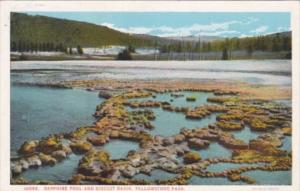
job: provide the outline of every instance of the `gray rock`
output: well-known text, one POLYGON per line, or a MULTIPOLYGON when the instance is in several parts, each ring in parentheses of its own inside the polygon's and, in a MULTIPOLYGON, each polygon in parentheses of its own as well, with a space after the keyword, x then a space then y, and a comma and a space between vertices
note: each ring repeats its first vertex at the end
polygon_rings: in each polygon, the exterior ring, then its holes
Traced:
POLYGON ((22 168, 21 164, 17 163, 13 163, 12 161, 11 166, 11 170, 12 174, 16 175, 21 173, 22 172, 22 168))
POLYGON ((123 169, 121 169, 121 174, 122 172, 123 176, 127 177, 132 178, 134 175, 139 173, 139 170, 138 169, 133 167, 133 166, 130 165, 128 166, 123 169))
POLYGON ((53 157, 58 160, 62 160, 66 158, 67 156, 66 152, 62 150, 57 150, 59 151, 55 151, 52 153, 52 157, 53 157))
POLYGON ((119 170, 115 170, 111 176, 109 177, 113 180, 117 180, 121 179, 121 172, 119 170))
POLYGON ((28 166, 31 167, 38 167, 42 165, 42 163, 40 159, 37 155, 33 155, 33 156, 27 158, 26 161, 28 162, 28 166))
POLYGON ((190 148, 201 149, 208 147, 210 143, 209 141, 195 138, 192 138, 188 140, 188 145, 190 148))
POLYGON ((21 164, 22 168, 22 169, 27 170, 29 167, 29 165, 27 161, 22 159, 18 162, 21 164))
POLYGON ((102 91, 99 91, 98 95, 101 99, 102 98, 108 99, 112 97, 112 95, 109 91, 101 90, 102 91))
POLYGON ((164 139, 163 140, 163 146, 168 146, 174 144, 174 138, 173 137, 169 137, 164 139))
POLYGON ((171 93, 171 97, 175 97, 175 98, 179 97, 183 97, 185 95, 179 92, 173 92, 175 93, 171 93))
POLYGON ((148 165, 144 166, 140 168, 140 172, 146 174, 150 175, 151 171, 152 171, 153 167, 152 165, 148 165))

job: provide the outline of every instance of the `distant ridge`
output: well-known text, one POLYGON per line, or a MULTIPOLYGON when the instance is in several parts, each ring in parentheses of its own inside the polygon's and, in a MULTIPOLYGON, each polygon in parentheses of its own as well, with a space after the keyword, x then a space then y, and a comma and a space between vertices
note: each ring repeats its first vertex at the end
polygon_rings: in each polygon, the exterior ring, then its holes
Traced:
POLYGON ((189 42, 198 42, 199 40, 203 42, 208 42, 216 40, 223 40, 224 38, 225 37, 211 36, 203 36, 199 35, 201 36, 189 36, 179 37, 175 36, 169 37, 164 37, 171 40, 181 40, 189 42))

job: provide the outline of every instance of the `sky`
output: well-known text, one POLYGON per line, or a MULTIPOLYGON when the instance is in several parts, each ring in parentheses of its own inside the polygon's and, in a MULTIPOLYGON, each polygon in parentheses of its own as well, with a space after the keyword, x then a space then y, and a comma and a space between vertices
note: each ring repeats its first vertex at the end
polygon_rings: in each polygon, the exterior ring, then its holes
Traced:
POLYGON ((241 12, 236 13, 210 12, 145 12, 29 12, 26 14, 35 15, 41 15, 58 18, 87 22, 99 25, 103 25, 120 31, 130 33, 155 35, 163 37, 176 36, 209 36, 232 37, 241 37, 262 35, 290 30, 290 13, 286 12, 249 12, 245 13, 241 12))

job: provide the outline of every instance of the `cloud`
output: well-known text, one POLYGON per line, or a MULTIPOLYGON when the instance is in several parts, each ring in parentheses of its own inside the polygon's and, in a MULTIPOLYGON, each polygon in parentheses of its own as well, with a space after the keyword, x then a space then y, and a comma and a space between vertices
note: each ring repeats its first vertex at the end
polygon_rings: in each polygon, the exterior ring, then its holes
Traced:
POLYGON ((229 30, 232 24, 233 25, 238 24, 242 24, 242 22, 234 20, 230 21, 228 21, 220 23, 200 24, 196 23, 189 26, 179 27, 162 26, 146 27, 143 26, 135 27, 124 28, 118 27, 111 23, 102 23, 99 25, 103 25, 116 30, 127 33, 142 34, 152 34, 163 37, 170 36, 181 36, 200 35, 204 34, 212 36, 216 36, 224 34, 238 34, 239 32, 237 31, 229 30))
POLYGON ((291 31, 291 27, 278 27, 277 30, 277 32, 287 31, 291 31))
POLYGON ((257 34, 262 33, 267 31, 269 27, 267 26, 261 26, 255 29, 250 31, 250 33, 252 33, 257 34))
POLYGON ((114 26, 114 24, 110 23, 101 23, 102 26, 107 26, 105 27, 113 28, 114 26))
POLYGON ((231 30, 226 30, 222 31, 218 31, 210 32, 211 31, 205 32, 201 32, 193 35, 198 36, 221 36, 226 37, 230 34, 240 34, 240 32, 239 31, 231 30))
POLYGON ((130 27, 130 28, 126 30, 126 29, 123 30, 128 32, 128 33, 143 34, 147 34, 151 32, 152 30, 151 28, 143 27, 130 27))
POLYGON ((114 24, 110 23, 101 23, 100 25, 108 27, 112 29, 113 29, 126 33, 142 34, 147 34, 151 32, 152 30, 151 28, 143 27, 132 27, 126 28, 116 27, 114 24))
POLYGON ((246 22, 243 22, 243 24, 248 25, 256 22, 260 20, 259 19, 252 17, 248 17, 246 22))
POLYGON ((192 36, 190 35, 197 36, 221 36, 225 37, 229 34, 238 34, 241 32, 235 31, 204 31, 202 32, 191 34, 175 33, 177 32, 171 33, 164 33, 158 36, 163 37, 170 37, 187 36, 192 36))
POLYGON ((253 37, 253 35, 245 34, 240 34, 239 38, 240 36, 240 38, 253 37))

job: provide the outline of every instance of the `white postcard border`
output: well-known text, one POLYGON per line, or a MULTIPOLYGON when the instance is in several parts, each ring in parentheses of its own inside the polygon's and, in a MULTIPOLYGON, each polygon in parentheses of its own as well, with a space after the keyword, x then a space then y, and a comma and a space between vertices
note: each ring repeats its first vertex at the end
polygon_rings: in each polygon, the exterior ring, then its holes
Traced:
MULTIPOLYGON (((47 11, 57 12, 58 11, 72 11, 117 12, 291 12, 292 42, 292 75, 293 91, 292 95, 293 111, 293 157, 292 182, 292 186, 197 186, 181 186, 186 190, 195 191, 201 189, 203 191, 220 190, 225 191, 229 190, 236 191, 254 191, 252 190, 265 191, 273 190, 280 191, 296 191, 300 190, 300 168, 299 164, 300 160, 299 156, 300 152, 299 142, 300 132, 300 118, 299 120, 300 98, 300 70, 299 61, 300 51, 299 46, 300 28, 299 30, 300 20, 299 9, 300 5, 299 1, 110 1, 39 1, 0 1, 0 32, 1 36, 0 41, 0 107, 0 176, 0 190, 11 191, 24 191, 29 186, 10 185, 10 150, 9 146, 10 140, 10 51, 10 12, 47 11)), ((40 191, 44 190, 44 186, 36 186, 40 191)), ((172 186, 158 186, 161 187, 167 187, 172 188, 172 186)), ((149 186, 144 186, 146 191, 149 186)), ((130 186, 134 189, 138 186, 130 186)), ((72 186, 75 188, 81 186, 72 186)))

